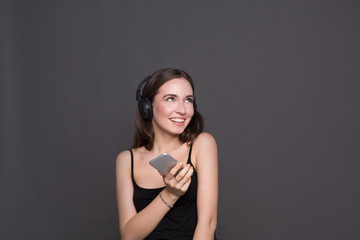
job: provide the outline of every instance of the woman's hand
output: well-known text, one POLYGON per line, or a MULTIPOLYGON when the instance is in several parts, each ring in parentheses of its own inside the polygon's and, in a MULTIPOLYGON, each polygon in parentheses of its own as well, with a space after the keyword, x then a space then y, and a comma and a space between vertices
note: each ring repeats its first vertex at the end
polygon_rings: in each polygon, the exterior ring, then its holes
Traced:
POLYGON ((179 163, 175 166, 174 166, 166 176, 164 174, 160 173, 166 186, 165 190, 170 194, 173 195, 178 198, 185 194, 191 182, 191 177, 194 171, 193 167, 189 164, 187 164, 183 167, 183 163, 179 163))

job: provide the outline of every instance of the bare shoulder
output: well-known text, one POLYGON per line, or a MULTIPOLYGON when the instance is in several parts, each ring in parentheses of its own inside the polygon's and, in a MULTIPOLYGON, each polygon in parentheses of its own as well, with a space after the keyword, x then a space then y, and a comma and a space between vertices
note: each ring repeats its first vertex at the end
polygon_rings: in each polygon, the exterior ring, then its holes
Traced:
POLYGON ((124 167, 130 166, 131 158, 131 154, 129 150, 125 150, 121 152, 117 155, 116 160, 116 166, 119 167, 123 168, 124 167))
POLYGON ((217 161, 217 145, 215 139, 211 134, 207 133, 201 133, 196 139, 194 142, 193 147, 193 152, 195 168, 199 170, 203 164, 207 164, 211 162, 216 163, 217 161))
POLYGON ((199 148, 206 148, 210 147, 213 148, 217 148, 217 145, 214 137, 209 133, 204 132, 204 133, 199 134, 199 135, 194 142, 194 147, 199 148))

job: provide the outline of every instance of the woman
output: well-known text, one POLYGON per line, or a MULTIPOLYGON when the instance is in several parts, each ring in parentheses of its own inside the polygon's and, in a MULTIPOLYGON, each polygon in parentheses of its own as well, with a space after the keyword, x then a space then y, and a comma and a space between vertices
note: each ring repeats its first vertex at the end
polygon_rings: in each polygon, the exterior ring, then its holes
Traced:
POLYGON ((187 73, 179 69, 166 68, 157 71, 142 81, 139 86, 137 92, 138 107, 136 112, 134 149, 121 152, 116 158, 116 176, 120 234, 122 240, 133 239, 214 239, 217 219, 218 178, 217 147, 214 139, 209 133, 202 133, 203 127, 203 118, 197 110, 192 79, 187 73), (149 161, 165 152, 180 162, 166 175, 163 175, 149 164, 149 161), (140 95, 142 84, 144 87, 140 95))

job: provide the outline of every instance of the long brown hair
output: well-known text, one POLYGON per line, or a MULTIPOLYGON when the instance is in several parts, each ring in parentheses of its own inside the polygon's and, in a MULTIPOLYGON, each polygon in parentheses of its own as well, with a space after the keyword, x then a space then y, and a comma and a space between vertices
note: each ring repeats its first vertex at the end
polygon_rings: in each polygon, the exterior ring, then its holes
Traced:
MULTIPOLYGON (((194 85, 192 80, 189 74, 184 71, 180 69, 169 68, 165 68, 157 71, 153 73, 145 84, 143 88, 141 96, 142 98, 146 97, 152 102, 160 87, 168 81, 177 78, 183 78, 187 80, 190 84, 194 93, 194 85)), ((154 141, 154 134, 153 130, 152 121, 148 121, 141 118, 138 107, 137 106, 135 117, 135 133, 134 138, 133 147, 136 148, 143 146, 148 150, 152 149, 154 141)), ((203 131, 204 125, 204 119, 202 115, 194 107, 194 114, 189 124, 185 129, 179 136, 179 140, 183 143, 187 143, 189 144, 193 143, 197 136, 203 131)))

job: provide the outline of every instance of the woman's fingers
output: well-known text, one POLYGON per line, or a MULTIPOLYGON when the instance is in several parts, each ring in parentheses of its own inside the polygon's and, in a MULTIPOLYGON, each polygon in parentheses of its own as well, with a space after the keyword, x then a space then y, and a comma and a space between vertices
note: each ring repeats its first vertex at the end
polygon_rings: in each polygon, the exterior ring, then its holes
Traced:
POLYGON ((186 183, 186 180, 192 176, 193 172, 193 168, 188 163, 184 168, 184 169, 179 172, 175 177, 176 181, 180 183, 183 179, 186 183))
POLYGON ((189 164, 186 164, 184 168, 175 175, 174 177, 177 182, 180 182, 184 177, 189 170, 189 166, 190 168, 189 164))
POLYGON ((161 174, 163 177, 163 179, 166 185, 170 185, 170 186, 174 187, 175 183, 174 182, 174 178, 179 171, 183 168, 183 164, 181 163, 179 163, 175 165, 166 176, 162 174, 161 174))
POLYGON ((191 182, 191 177, 193 173, 193 167, 189 166, 188 170, 187 171, 181 180, 177 182, 176 187, 181 194, 183 194, 187 191, 189 186, 191 182))
POLYGON ((191 177, 194 171, 193 167, 189 164, 186 164, 184 167, 182 163, 178 164, 174 167, 171 170, 163 179, 166 185, 171 188, 169 190, 175 194, 179 196, 183 195, 187 190, 189 186, 191 181, 191 177))
POLYGON ((193 173, 193 169, 191 165, 190 164, 186 164, 179 172, 179 169, 175 169, 175 168, 171 170, 171 173, 166 176, 166 180, 168 180, 168 184, 169 182, 171 186, 174 187, 177 185, 181 186, 191 177, 193 173), (175 174, 174 176, 174 172, 177 172, 176 176, 175 174), (173 170, 175 171, 172 172, 172 170, 173 170))
POLYGON ((182 163, 177 163, 170 171, 166 176, 169 180, 170 179, 176 176, 179 171, 184 167, 182 163))
POLYGON ((191 182, 191 177, 186 180, 181 188, 181 191, 185 193, 187 190, 191 182))

